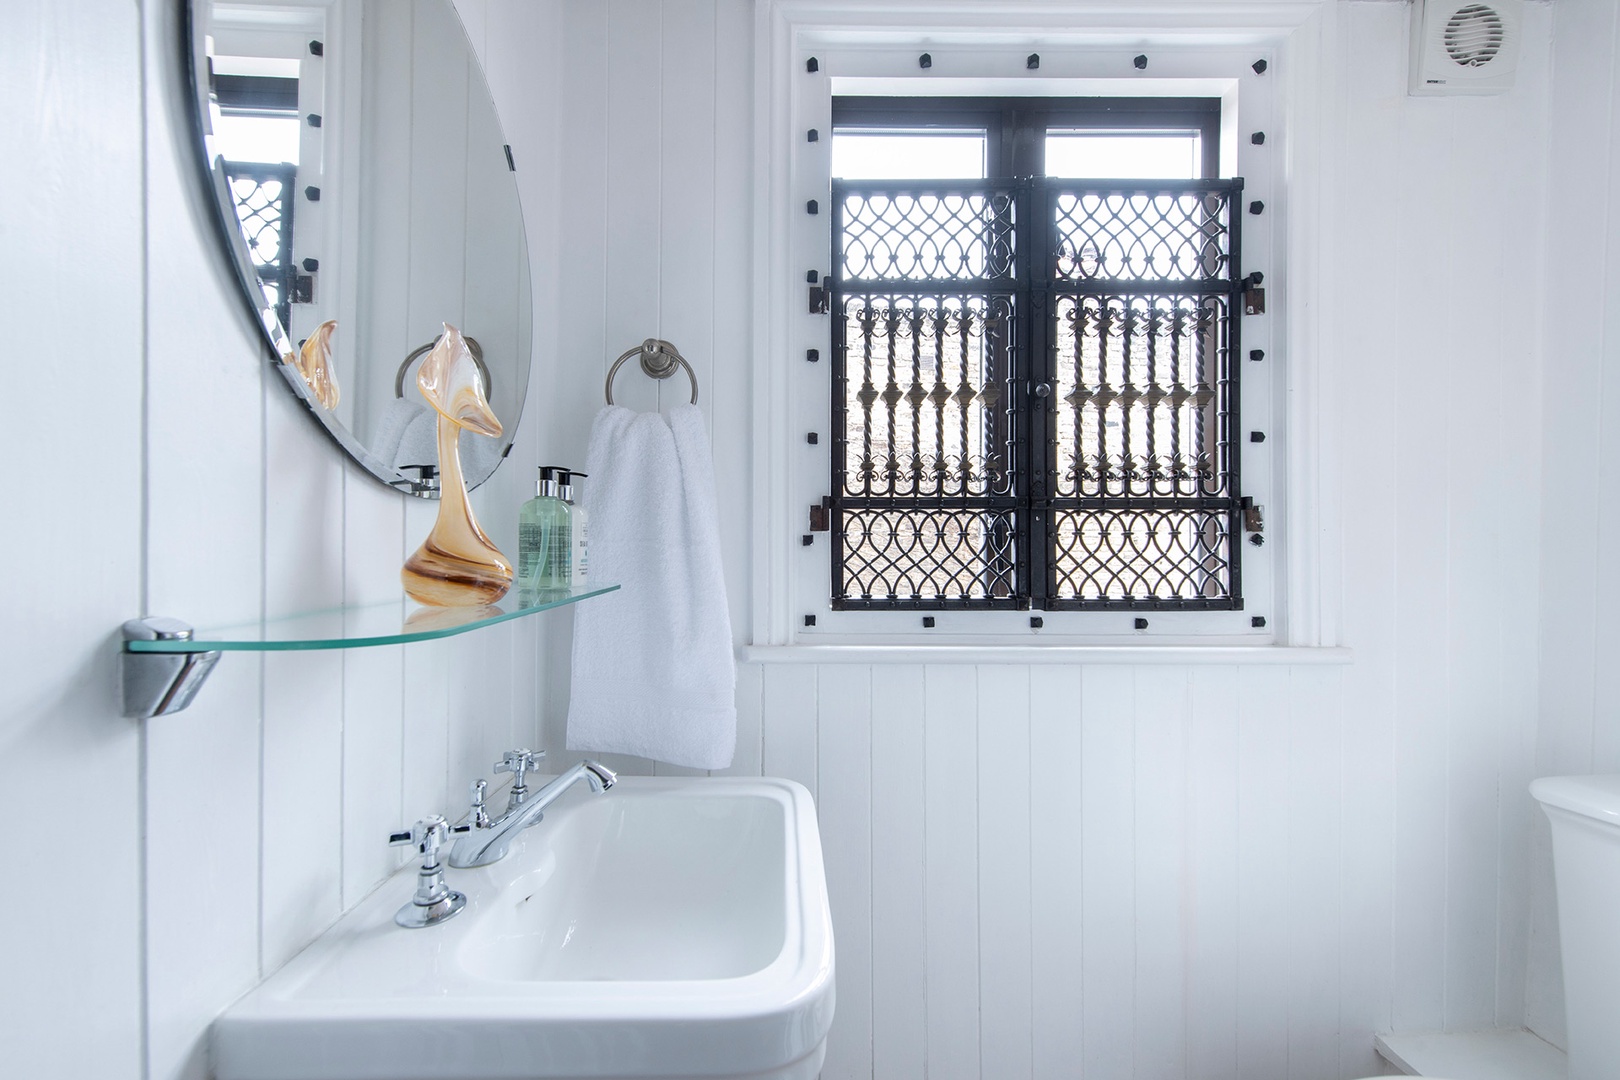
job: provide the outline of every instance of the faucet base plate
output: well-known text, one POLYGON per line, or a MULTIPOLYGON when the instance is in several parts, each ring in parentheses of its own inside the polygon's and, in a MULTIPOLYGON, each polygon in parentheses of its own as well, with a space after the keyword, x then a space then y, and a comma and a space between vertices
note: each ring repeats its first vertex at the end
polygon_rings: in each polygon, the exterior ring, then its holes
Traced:
POLYGON ((464 894, 451 890, 443 898, 427 905, 418 904, 414 902, 405 904, 395 915, 396 924, 405 928, 423 928, 441 923, 453 917, 465 908, 466 898, 464 894))

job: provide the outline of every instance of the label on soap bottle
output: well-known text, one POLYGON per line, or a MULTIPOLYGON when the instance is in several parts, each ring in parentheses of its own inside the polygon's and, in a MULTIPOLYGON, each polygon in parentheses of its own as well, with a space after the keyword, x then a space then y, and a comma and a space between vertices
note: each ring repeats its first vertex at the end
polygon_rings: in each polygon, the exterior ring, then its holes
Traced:
POLYGON ((571 584, 576 588, 588 585, 588 531, 586 510, 576 505, 572 510, 573 540, 573 551, 571 584))
POLYGON ((549 542, 549 527, 543 522, 522 522, 519 526, 519 555, 517 571, 517 577, 520 583, 533 586, 537 582, 541 573, 543 558, 549 542))
MULTIPOLYGON (((567 588, 571 580, 571 568, 570 564, 572 549, 568 518, 563 516, 560 524, 554 524, 550 530, 541 572, 543 588, 567 588)), ((559 507, 566 513, 566 506, 559 503, 559 507)))

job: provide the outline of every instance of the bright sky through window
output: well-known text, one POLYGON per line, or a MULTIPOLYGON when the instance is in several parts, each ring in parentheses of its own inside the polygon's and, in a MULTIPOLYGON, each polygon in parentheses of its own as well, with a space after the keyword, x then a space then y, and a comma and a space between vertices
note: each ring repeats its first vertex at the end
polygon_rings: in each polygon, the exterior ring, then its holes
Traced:
POLYGON ((933 131, 925 133, 842 132, 834 134, 831 157, 832 175, 836 178, 866 180, 906 179, 983 179, 986 171, 985 153, 986 137, 978 132, 947 133, 933 131))
POLYGON ((215 113, 213 123, 217 149, 227 160, 235 162, 282 163, 298 164, 300 125, 296 116, 236 115, 215 113))
MULTIPOLYGON (((847 131, 835 133, 832 149, 832 174, 835 178, 861 180, 919 179, 982 179, 986 174, 986 138, 977 132, 889 132, 847 131)), ((1187 132, 1134 132, 1124 135, 1104 131, 1051 130, 1046 137, 1046 175, 1065 178, 1104 179, 1192 179, 1199 175, 1201 151, 1199 135, 1187 132)))
POLYGON ((1046 175, 1055 177, 1093 179, 1193 179, 1199 175, 1200 139, 1197 134, 1184 132, 1114 134, 1105 132, 1049 131, 1046 140, 1046 175))

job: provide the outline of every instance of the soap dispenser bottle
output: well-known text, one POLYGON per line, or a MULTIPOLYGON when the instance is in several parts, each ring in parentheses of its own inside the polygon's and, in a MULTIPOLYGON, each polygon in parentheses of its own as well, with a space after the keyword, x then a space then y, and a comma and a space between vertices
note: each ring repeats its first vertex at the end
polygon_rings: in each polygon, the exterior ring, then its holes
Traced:
POLYGON ((570 585, 571 565, 570 509, 562 497, 564 470, 553 466, 540 467, 535 497, 524 504, 519 513, 519 549, 517 575, 519 588, 530 591, 563 588, 570 585))
POLYGON ((577 589, 588 585, 588 517, 586 509, 575 501, 573 477, 588 477, 584 472, 565 472, 561 497, 569 505, 571 540, 571 585, 577 589))

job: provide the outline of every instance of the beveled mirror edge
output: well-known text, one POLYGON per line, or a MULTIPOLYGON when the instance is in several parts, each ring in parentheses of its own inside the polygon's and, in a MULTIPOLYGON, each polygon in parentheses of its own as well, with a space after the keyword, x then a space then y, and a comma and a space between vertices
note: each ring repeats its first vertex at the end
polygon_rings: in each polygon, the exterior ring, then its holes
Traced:
MULTIPOLYGON (((241 291, 267 348, 273 350, 286 343, 284 332, 279 343, 274 336, 279 327, 279 319, 274 319, 274 331, 266 322, 267 305, 254 305, 250 297, 258 290, 256 276, 238 223, 228 219, 224 211, 230 197, 227 177, 212 151, 207 105, 210 92, 206 78, 204 43, 197 31, 195 5, 206 0, 179 0, 179 52, 184 58, 183 85, 194 150, 201 154, 217 238, 223 242, 241 291)), ((274 359, 279 363, 279 352, 274 359)))
MULTIPOLYGON (((209 0, 178 0, 178 24, 183 102, 189 121, 193 153, 200 156, 216 236, 224 245, 239 287, 237 291, 258 329, 269 360, 316 423, 338 447, 382 485, 403 494, 437 500, 439 490, 408 477, 370 452, 346 426, 328 418, 297 371, 283 360, 296 349, 276 313, 265 300, 238 221, 227 210, 233 203, 222 157, 212 153, 208 104, 211 92, 208 82, 204 37, 197 32, 196 6, 209 0)), ((516 410, 490 472, 476 479, 467 477, 467 491, 475 490, 489 480, 511 452, 525 407, 529 378, 524 379, 524 395, 515 397, 516 410)), ((497 125, 505 132, 485 73, 459 13, 452 0, 447 0, 475 62, 473 66, 494 110, 497 125)), ((516 207, 524 257, 528 258, 527 228, 520 197, 516 207)), ((533 338, 529 338, 528 376, 532 378, 533 338)))

